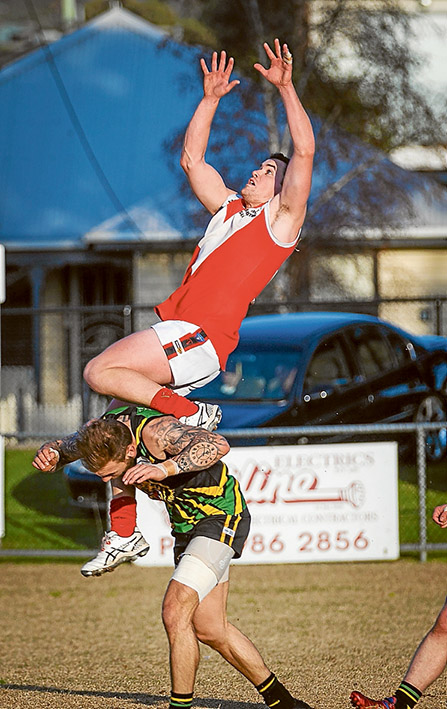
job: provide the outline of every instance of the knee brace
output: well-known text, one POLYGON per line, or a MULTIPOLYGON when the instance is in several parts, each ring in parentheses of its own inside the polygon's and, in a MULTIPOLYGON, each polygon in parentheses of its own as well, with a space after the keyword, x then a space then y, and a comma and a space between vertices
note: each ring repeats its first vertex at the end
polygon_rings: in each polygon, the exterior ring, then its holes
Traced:
POLYGON ((229 577, 229 564, 235 552, 227 545, 216 540, 201 536, 197 536, 191 540, 181 558, 172 578, 179 582, 192 588, 198 592, 200 602, 219 583, 227 581, 229 577))

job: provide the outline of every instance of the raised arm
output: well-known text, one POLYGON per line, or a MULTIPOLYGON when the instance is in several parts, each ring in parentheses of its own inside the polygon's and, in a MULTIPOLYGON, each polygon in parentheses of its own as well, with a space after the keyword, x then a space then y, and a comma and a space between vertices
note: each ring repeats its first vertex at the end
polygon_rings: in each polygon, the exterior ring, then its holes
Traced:
POLYGON ((78 431, 63 438, 44 443, 36 453, 32 463, 35 468, 42 471, 52 473, 66 465, 67 463, 72 462, 80 457, 77 447, 78 437, 78 431))
POLYGON ((271 221, 275 234, 279 240, 286 242, 293 241, 303 223, 306 211, 306 206, 310 191, 315 143, 312 125, 300 101, 292 82, 292 56, 289 51, 287 44, 282 44, 282 52, 279 40, 275 39, 274 45, 275 53, 266 42, 264 47, 271 66, 267 69, 260 64, 253 65, 264 78, 277 87, 285 108, 288 125, 292 141, 293 150, 290 162, 287 167, 281 192, 273 198, 271 205, 271 221))
POLYGON ((163 417, 153 421, 143 429, 143 439, 152 452, 156 450, 162 451, 168 456, 165 462, 155 465, 144 462, 138 464, 124 473, 122 481, 126 484, 135 484, 150 480, 162 480, 169 476, 183 473, 196 472, 209 468, 229 451, 229 445, 225 438, 219 434, 207 431, 201 428, 186 426, 173 417, 163 417))
POLYGON ((222 50, 218 64, 217 52, 213 52, 210 72, 204 59, 200 61, 204 77, 204 94, 187 128, 180 163, 187 176, 193 191, 205 208, 213 214, 219 209, 227 197, 235 192, 227 188, 220 174, 210 165, 206 162, 205 158, 212 122, 218 105, 221 98, 232 90, 240 82, 236 80, 230 81, 234 61, 231 57, 226 64, 226 53, 222 50))

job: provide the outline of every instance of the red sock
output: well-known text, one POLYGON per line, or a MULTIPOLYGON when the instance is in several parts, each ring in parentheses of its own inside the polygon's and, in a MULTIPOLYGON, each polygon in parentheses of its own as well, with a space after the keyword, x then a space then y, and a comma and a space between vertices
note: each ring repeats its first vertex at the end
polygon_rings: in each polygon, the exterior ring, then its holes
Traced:
POLYGON ((155 395, 151 401, 150 406, 160 412, 166 414, 170 414, 179 419, 184 416, 189 416, 197 412, 198 408, 197 404, 176 393, 172 390, 166 387, 162 387, 155 395))
POLYGON ((123 537, 127 537, 132 534, 136 525, 136 499, 130 496, 123 496, 111 499, 110 509, 111 530, 123 537))

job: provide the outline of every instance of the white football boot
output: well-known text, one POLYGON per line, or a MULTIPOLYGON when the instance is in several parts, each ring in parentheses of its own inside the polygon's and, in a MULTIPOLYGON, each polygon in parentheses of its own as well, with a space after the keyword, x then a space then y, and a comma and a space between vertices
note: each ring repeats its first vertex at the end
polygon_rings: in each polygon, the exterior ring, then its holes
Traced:
POLYGON ((179 419, 181 423, 192 426, 203 428, 210 431, 214 431, 220 422, 222 417, 222 411, 218 405, 204 402, 195 401, 194 403, 199 407, 197 412, 189 416, 184 416, 179 419))
POLYGON ((122 563, 132 561, 147 554, 150 548, 150 544, 146 541, 137 527, 135 527, 134 532, 129 537, 122 537, 113 531, 106 532, 103 537, 100 550, 97 556, 85 563, 81 570, 82 575, 86 577, 95 576, 99 576, 107 572, 113 571, 116 567, 122 563))

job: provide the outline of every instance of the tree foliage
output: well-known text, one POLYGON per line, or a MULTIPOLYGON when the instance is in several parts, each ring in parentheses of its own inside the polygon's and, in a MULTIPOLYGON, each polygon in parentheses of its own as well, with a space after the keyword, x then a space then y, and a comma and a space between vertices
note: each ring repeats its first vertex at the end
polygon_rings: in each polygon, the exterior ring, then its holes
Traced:
MULTIPOLYGON (((209 60, 211 50, 224 50, 235 59, 236 72, 247 79, 222 102, 215 118, 210 144, 213 164, 222 172, 227 183, 237 189, 267 150, 288 152, 289 138, 282 106, 275 89, 252 68, 255 61, 267 65, 262 42, 272 43, 275 37, 288 43, 294 58, 294 83, 305 108, 311 115, 317 139, 313 187, 305 225, 306 241, 314 246, 346 229, 372 227, 391 230, 415 217, 415 193, 424 200, 438 196, 436 183, 424 185, 415 175, 406 174, 385 158, 393 148, 408 144, 445 145, 447 141, 443 117, 447 108, 445 97, 429 97, 417 83, 417 72, 425 58, 414 53, 415 26, 412 15, 404 10, 401 0, 227 0, 170 0, 169 6, 177 19, 162 22, 155 19, 154 9, 142 14, 142 7, 168 5, 157 0, 123 0, 123 5, 152 21, 166 26, 172 21, 178 32, 170 30, 175 39, 201 45, 209 60)), ((284 290, 292 294, 305 279, 302 262, 292 258, 288 261, 289 283, 284 290)), ((169 147, 172 160, 178 161, 182 136, 174 136, 169 147)), ((197 214, 190 217, 199 225, 204 218, 199 205, 197 214)))
MULTIPOLYGON (((163 27, 175 39, 181 40, 188 44, 208 46, 214 46, 218 40, 211 29, 194 16, 182 16, 175 12, 167 3, 160 0, 121 0, 121 5, 126 9, 134 13, 153 24, 163 27)), ((85 19, 89 20, 110 9, 110 3, 106 0, 88 0, 85 5, 85 19)))
MULTIPOLYGON (((198 44, 210 50, 224 49, 235 58, 237 71, 257 84, 264 93, 264 104, 269 120, 269 140, 272 151, 283 145, 280 116, 271 107, 276 92, 252 68, 256 61, 265 62, 264 41, 272 42, 275 37, 288 42, 294 56, 294 83, 307 110, 323 119, 323 132, 332 124, 386 151, 404 144, 441 144, 446 141, 444 125, 440 118, 445 112, 445 102, 438 100, 436 111, 415 80, 418 68, 424 58, 415 54, 413 42, 415 31, 411 13, 403 11, 401 0, 271 0, 261 3, 257 0, 191 0, 187 3, 176 0, 122 0, 123 7, 168 30, 175 38, 191 44, 198 44)), ((86 20, 109 8, 108 0, 89 0, 85 5, 86 20)))
POLYGON ((414 81, 418 67, 424 58, 415 55, 413 41, 415 31, 411 13, 403 12, 400 0, 326 0, 271 0, 267 3, 260 3, 256 0, 196 1, 201 8, 200 19, 212 28, 222 48, 235 57, 237 69, 262 85, 262 79, 251 69, 255 61, 264 61, 263 41, 272 42, 275 36, 288 43, 294 55, 294 79, 300 96, 307 109, 331 124, 336 123, 345 130, 385 150, 410 142, 431 143, 443 137, 439 117, 414 81))

